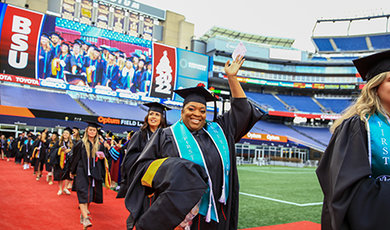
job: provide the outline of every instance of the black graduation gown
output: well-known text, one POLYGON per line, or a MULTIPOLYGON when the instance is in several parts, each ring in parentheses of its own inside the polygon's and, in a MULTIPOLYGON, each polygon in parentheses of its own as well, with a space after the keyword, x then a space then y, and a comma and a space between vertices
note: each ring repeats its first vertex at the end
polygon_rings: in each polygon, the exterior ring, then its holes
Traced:
MULTIPOLYGON (((71 153, 67 153, 65 156, 65 163, 63 168, 61 168, 60 163, 61 157, 62 156, 58 155, 59 148, 63 146, 61 145, 60 147, 59 142, 57 142, 53 148, 52 152, 51 153, 51 158, 52 164, 54 167, 54 181, 69 180, 70 180, 69 170, 70 154, 71 153)), ((68 144, 65 145, 68 146, 68 144)))
POLYGON ((388 218, 388 211, 390 208, 390 182, 380 181, 371 177, 371 171, 368 156, 368 144, 367 131, 365 127, 365 123, 357 116, 353 116, 342 123, 335 131, 316 171, 324 196, 321 224, 323 230, 364 230, 387 229, 390 224, 390 218, 388 218))
MULTIPOLYGON (((92 202, 99 203, 103 203, 103 195, 102 184, 104 180, 105 174, 104 160, 98 159, 97 156, 94 158, 90 157, 89 161, 90 165, 90 170, 91 176, 88 175, 88 162, 86 148, 83 142, 81 141, 74 146, 73 150, 73 154, 71 158, 70 165, 70 172, 76 175, 74 183, 77 189, 77 194, 79 203, 88 203, 92 202), (94 178, 94 188, 92 182, 94 178)), ((92 144, 90 144, 91 152, 92 150, 92 144)), ((99 149, 102 150, 102 148, 99 149)))
POLYGON ((27 148, 23 148, 25 147, 24 143, 27 138, 25 137, 18 137, 17 141, 16 142, 16 148, 15 153, 16 151, 15 157, 15 161, 16 163, 20 163, 23 158, 25 163, 29 162, 29 157, 25 150, 30 150, 27 148))
POLYGON ((120 188, 119 190, 116 198, 124 198, 132 180, 130 178, 130 170, 141 153, 149 139, 153 134, 149 129, 144 129, 146 130, 139 130, 133 134, 128 144, 126 154, 120 168, 122 178, 120 184, 120 188))
MULTIPOLYGON (((217 201, 220 196, 222 184, 222 170, 220 157, 216 148, 207 134, 202 130, 193 133, 193 134, 204 154, 213 185, 214 198, 216 198, 217 213, 219 217, 219 224, 213 221, 206 223, 204 216, 197 215, 193 221, 192 229, 197 229, 199 225, 201 229, 237 229, 239 197, 239 187, 236 163, 235 143, 239 141, 253 126, 264 114, 245 99, 247 98, 232 98, 230 111, 218 117, 216 122, 222 127, 229 146, 231 168, 229 178, 229 195, 225 206, 217 201)), ((157 130, 145 147, 131 171, 131 178, 134 178, 125 198, 125 204, 130 213, 127 228, 131 229, 135 222, 137 230, 144 229, 171 229, 180 224, 184 217, 192 208, 183 201, 179 200, 174 200, 175 196, 169 197, 163 197, 159 200, 158 194, 155 194, 155 200, 151 207, 157 206, 161 213, 165 213, 170 212, 170 205, 165 205, 167 200, 173 198, 172 202, 181 203, 180 214, 179 218, 166 220, 162 220, 157 217, 148 219, 154 226, 141 226, 138 220, 143 218, 144 213, 147 211, 144 205, 141 205, 140 199, 146 195, 139 191, 143 190, 148 193, 147 189, 140 188, 141 184, 139 182, 142 173, 146 170, 150 163, 156 159, 167 157, 179 157, 178 151, 170 128, 166 128, 157 130)), ((194 197, 195 203, 200 200, 201 196, 194 197)), ((157 178, 165 176, 156 175, 157 178)), ((176 180, 169 183, 175 184, 176 180)), ((159 174, 159 169, 156 174, 159 174)))

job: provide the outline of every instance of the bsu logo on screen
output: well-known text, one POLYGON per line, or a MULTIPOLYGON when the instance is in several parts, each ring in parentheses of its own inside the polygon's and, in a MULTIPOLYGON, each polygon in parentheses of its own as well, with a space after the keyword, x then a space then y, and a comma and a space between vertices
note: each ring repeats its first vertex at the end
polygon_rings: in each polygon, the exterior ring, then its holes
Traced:
POLYGON ((14 15, 12 23, 12 29, 11 44, 8 57, 8 61, 9 65, 13 67, 18 69, 22 69, 26 67, 28 63, 28 52, 26 52, 28 49, 28 36, 31 32, 30 26, 32 25, 31 20, 20 16, 14 15))

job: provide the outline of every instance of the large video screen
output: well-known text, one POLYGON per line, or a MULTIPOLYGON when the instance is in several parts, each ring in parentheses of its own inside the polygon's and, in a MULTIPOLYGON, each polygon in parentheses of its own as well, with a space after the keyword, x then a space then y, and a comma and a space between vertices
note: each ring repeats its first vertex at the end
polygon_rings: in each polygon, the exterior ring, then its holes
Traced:
MULTIPOLYGON (((98 25, 96 27, 81 23, 19 8, 0 3, 1 16, 0 65, 0 80, 78 91, 146 101, 173 100, 173 90, 178 88, 195 86, 200 82, 207 85, 210 61, 209 56, 157 43, 153 43, 147 40, 105 29, 98 25)), ((103 22, 104 17, 100 17, 103 22)))

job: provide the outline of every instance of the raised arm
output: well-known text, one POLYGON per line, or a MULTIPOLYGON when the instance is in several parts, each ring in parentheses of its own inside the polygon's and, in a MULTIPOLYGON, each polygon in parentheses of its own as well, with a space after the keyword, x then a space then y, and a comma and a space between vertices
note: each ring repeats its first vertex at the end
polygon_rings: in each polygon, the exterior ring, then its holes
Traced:
POLYGON ((237 79, 237 75, 238 71, 244 62, 246 60, 241 56, 237 56, 237 57, 230 65, 230 60, 226 61, 224 69, 226 74, 227 75, 230 88, 232 97, 235 98, 246 98, 245 92, 243 90, 241 86, 239 81, 237 79))

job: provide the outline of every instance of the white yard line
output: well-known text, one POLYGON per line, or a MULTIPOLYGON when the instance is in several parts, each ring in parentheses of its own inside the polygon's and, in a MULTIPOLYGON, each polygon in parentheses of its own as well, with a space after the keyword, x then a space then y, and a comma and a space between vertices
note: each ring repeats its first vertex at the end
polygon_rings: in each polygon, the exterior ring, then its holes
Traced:
POLYGON ((315 172, 313 171, 292 171, 294 170, 288 171, 277 171, 267 170, 255 169, 239 168, 239 172, 241 170, 245 171, 256 172, 266 173, 275 174, 315 174, 315 172))
POLYGON ((242 192, 239 193, 242 195, 244 195, 257 198, 273 201, 281 203, 293 205, 301 207, 310 206, 322 205, 324 203, 322 202, 311 203, 307 203, 301 204, 287 201, 271 198, 267 197, 258 195, 250 194, 242 192))

